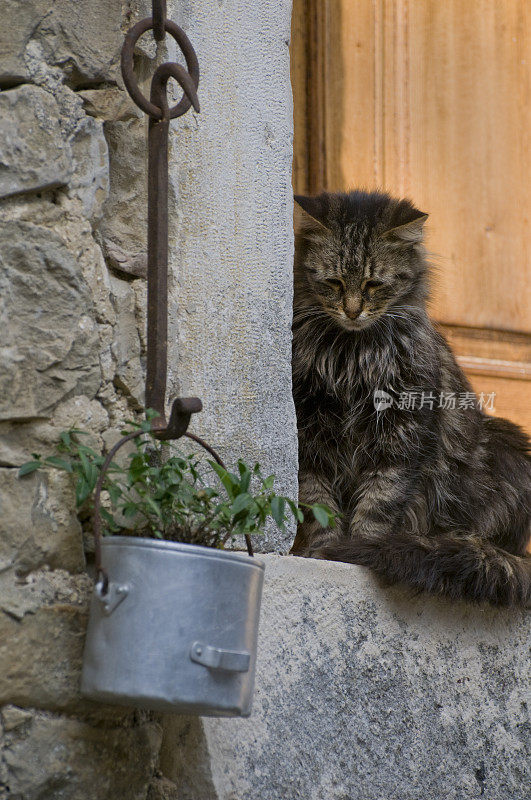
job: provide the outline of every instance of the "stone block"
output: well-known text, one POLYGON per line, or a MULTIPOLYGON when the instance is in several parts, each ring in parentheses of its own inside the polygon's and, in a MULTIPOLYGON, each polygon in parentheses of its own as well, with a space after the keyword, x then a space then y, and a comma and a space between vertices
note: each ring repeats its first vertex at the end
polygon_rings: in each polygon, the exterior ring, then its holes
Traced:
POLYGON ((89 399, 83 395, 76 395, 57 407, 52 421, 10 422, 0 422, 0 466, 19 466, 32 458, 32 453, 47 455, 55 453, 55 448, 60 439, 60 433, 71 428, 75 428, 87 431, 89 435, 82 440, 95 449, 101 446, 103 439, 99 437, 109 426, 109 415, 98 401, 89 399))
MULTIPOLYGON (((529 719, 529 679, 530 615, 524 611, 458 603, 421 595, 413 597, 403 588, 382 586, 368 570, 352 565, 265 555, 266 573, 260 631, 255 704, 250 720, 201 720, 201 734, 193 723, 184 728, 168 717, 162 750, 164 774, 179 785, 187 784, 207 752, 216 799, 305 800, 474 800, 527 800, 531 743, 529 719), (206 743, 198 749, 198 734, 206 743)), ((205 796, 198 791, 191 800, 205 796)))
POLYGON ((64 710, 88 713, 94 710, 94 705, 79 696, 79 683, 85 632, 88 615, 88 602, 93 584, 87 575, 72 576, 62 571, 51 572, 39 571, 31 574, 22 580, 10 571, 0 576, 0 705, 11 703, 21 707, 34 707, 53 710, 64 710))
POLYGON ((80 120, 71 138, 73 173, 71 184, 71 195, 80 199, 82 206, 81 212, 88 219, 92 221, 98 220, 102 213, 104 204, 108 195, 109 183, 109 167, 107 146, 103 132, 103 127, 101 123, 90 117, 85 117, 80 120))
POLYGON ((43 0, 1 0, 0 5, 1 16, 4 23, 0 28, 0 84, 2 88, 11 86, 22 82, 29 77, 24 58, 25 50, 34 33, 36 27, 46 14, 51 5, 43 0))
POLYGON ((129 282, 111 276, 111 292, 116 315, 116 323, 113 334, 112 352, 115 363, 114 383, 123 392, 130 397, 139 408, 143 407, 145 383, 144 375, 140 359, 141 353, 141 345, 138 331, 135 304, 135 293, 129 282))
POLYGON ((132 114, 130 118, 106 121, 104 127, 109 153, 110 190, 99 229, 105 254, 110 265, 114 270, 139 277, 146 275, 147 261, 147 140, 146 119, 132 114))
POLYGON ((44 564, 74 572, 82 570, 84 566, 81 532, 81 527, 75 513, 74 489, 70 477, 65 473, 54 470, 41 470, 19 479, 17 469, 3 467, 0 471, 0 514, 2 533, 0 540, 0 564, 13 567, 19 572, 28 572, 44 564))
POLYGON ((0 785, 0 797, 12 800, 108 800, 113 797, 122 800, 145 800, 148 790, 160 742, 160 730, 156 724, 148 722, 130 727, 97 727, 82 721, 34 711, 31 721, 6 733, 2 756, 5 767, 3 781, 0 785))
POLYGON ((25 725, 34 717, 31 712, 13 705, 7 705, 2 708, 1 713, 1 719, 4 732, 8 732, 25 725))
POLYGON ((0 198, 31 191, 39 191, 66 185, 70 178, 72 170, 70 145, 65 141, 58 124, 59 110, 56 102, 52 95, 37 86, 25 85, 0 93, 0 198))
MULTIPOLYGON (((77 199, 81 201, 80 214, 93 222, 99 218, 108 193, 108 155, 102 122, 84 114, 82 100, 72 90, 51 80, 44 86, 24 85, 0 93, 0 199, 55 189, 68 189, 69 200, 77 199)), ((66 210, 71 214, 74 204, 70 202, 66 210)))
POLYGON ((76 395, 57 408, 54 415, 54 423, 57 429, 61 430, 65 430, 69 428, 77 428, 95 434, 100 434, 107 429, 109 422, 109 416, 107 412, 97 400, 89 400, 86 396, 80 395, 76 395))
MULTIPOLYGON (((159 769, 169 783, 178 786, 179 792, 178 800, 219 800, 212 771, 212 764, 202 718, 165 714, 162 718, 163 735, 159 759, 159 769)), ((168 798, 173 799, 170 793, 168 798)))
POLYGON ((89 290, 81 275, 74 255, 53 231, 35 224, 13 221, 4 224, 0 232, 0 323, 4 333, 0 347, 0 420, 19 419, 48 416, 59 402, 76 394, 84 394, 92 400, 100 385, 99 343, 95 322, 91 314, 92 304, 89 290))
POLYGON ((28 422, 12 422, 8 421, 0 422, 0 467, 13 467, 18 466, 32 459, 32 453, 51 454, 54 450, 56 444, 59 440, 60 431, 47 421, 40 420, 28 422))
POLYGON ((127 121, 133 119, 142 119, 143 112, 136 106, 126 91, 117 87, 111 87, 107 88, 88 89, 77 92, 83 101, 85 112, 89 115, 107 122, 127 121))
POLYGON ((3 0, 0 4, 4 21, 0 36, 0 85, 7 86, 22 82, 30 77, 26 56, 29 43, 36 43, 41 47, 47 63, 61 68, 68 82, 74 86, 89 86, 106 81, 111 83, 118 81, 120 51, 123 38, 121 30, 123 7, 121 0, 107 0, 103 5, 85 0, 56 0, 52 3, 47 0, 3 0))

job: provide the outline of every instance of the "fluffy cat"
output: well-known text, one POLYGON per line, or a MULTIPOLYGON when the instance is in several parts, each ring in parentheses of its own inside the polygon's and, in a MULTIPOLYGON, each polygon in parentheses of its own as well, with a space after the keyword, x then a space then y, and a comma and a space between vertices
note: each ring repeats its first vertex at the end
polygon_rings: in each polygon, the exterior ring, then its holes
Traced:
POLYGON ((296 235, 293 340, 293 384, 298 423, 300 464, 300 501, 325 503, 342 516, 336 529, 323 529, 314 521, 300 524, 292 553, 366 565, 393 582, 404 582, 418 590, 500 605, 529 605, 531 594, 531 559, 525 552, 531 533, 531 464, 529 441, 522 430, 508 421, 489 417, 473 403, 459 400, 472 390, 446 342, 427 316, 428 266, 422 242, 425 216, 406 200, 395 200, 386 194, 357 191, 346 194, 324 194, 314 197, 295 196, 304 217, 296 235))

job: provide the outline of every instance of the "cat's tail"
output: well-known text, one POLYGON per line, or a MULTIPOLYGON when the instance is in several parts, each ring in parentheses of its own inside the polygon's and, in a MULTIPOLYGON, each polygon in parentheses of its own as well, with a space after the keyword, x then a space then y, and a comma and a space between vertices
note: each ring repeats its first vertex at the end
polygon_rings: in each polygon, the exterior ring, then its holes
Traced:
POLYGON ((403 582, 418 590, 423 590, 456 599, 462 598, 477 601, 487 601, 497 606, 517 605, 531 607, 531 559, 529 555, 518 556, 507 552, 489 542, 471 536, 444 534, 432 538, 415 536, 405 533, 396 533, 384 539, 372 539, 368 537, 343 538, 322 546, 316 555, 323 558, 367 566, 394 583, 403 582))

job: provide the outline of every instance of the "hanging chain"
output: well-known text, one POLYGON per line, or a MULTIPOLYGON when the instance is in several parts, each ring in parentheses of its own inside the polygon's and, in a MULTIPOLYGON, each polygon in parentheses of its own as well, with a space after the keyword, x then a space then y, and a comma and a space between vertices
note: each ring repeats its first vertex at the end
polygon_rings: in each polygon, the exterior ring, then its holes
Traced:
MULTIPOLYGON (((125 86, 133 101, 149 116, 148 139, 148 190, 147 345, 145 407, 156 410, 157 416, 152 422, 153 433, 159 440, 172 440, 186 436, 207 450, 220 465, 225 467, 217 452, 201 438, 187 431, 191 415, 202 410, 201 400, 195 397, 174 399, 168 423, 165 408, 167 373, 167 321, 168 311, 167 288, 168 253, 168 140, 170 120, 181 116, 192 107, 199 113, 197 90, 199 79, 199 67, 195 51, 184 31, 166 17, 166 0, 152 0, 152 17, 141 20, 129 30, 125 37, 121 55, 121 69, 125 86), (167 32, 171 35, 185 56, 186 68, 174 63, 164 63, 155 70, 152 80, 149 101, 142 93, 135 78, 133 56, 137 40, 150 29, 157 43, 163 41, 167 32), (172 77, 183 88, 183 97, 170 109, 167 96, 167 82, 172 77)), ((101 582, 101 594, 107 594, 109 578, 102 564, 101 543, 101 493, 105 476, 115 454, 127 442, 141 435, 144 431, 135 431, 122 438, 109 452, 103 464, 95 490, 93 521, 95 553, 96 580, 101 582)), ((249 555, 254 555, 250 537, 244 535, 249 555)))
POLYGON ((125 85, 132 99, 149 116, 148 143, 148 260, 147 276, 148 288, 146 390, 145 405, 158 413, 153 422, 153 430, 159 439, 177 439, 186 431, 192 414, 202 410, 201 401, 197 398, 178 398, 173 404, 168 424, 166 420, 165 408, 167 373, 167 318, 168 312, 167 291, 168 249, 168 137, 170 120, 182 115, 192 106, 199 112, 197 89, 199 78, 199 67, 195 52, 185 32, 166 17, 166 0, 152 0, 153 17, 139 21, 126 35, 121 56, 122 73, 125 85), (152 29, 156 39, 162 40, 167 32, 175 39, 185 58, 187 69, 175 63, 164 63, 156 69, 152 79, 149 101, 140 90, 134 74, 133 53, 140 35, 152 29), (183 97, 174 107, 169 107, 167 95, 167 81, 173 77, 183 89, 183 97))

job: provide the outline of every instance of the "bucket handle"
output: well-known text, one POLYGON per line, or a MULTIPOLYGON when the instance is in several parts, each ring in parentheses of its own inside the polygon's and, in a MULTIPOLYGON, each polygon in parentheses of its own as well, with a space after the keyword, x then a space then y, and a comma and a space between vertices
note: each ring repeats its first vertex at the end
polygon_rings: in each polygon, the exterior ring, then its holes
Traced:
MULTIPOLYGON (((95 580, 99 587, 100 595, 106 595, 109 589, 109 579, 108 574, 102 564, 102 552, 101 548, 102 536, 102 529, 100 508, 101 504, 101 493, 105 476, 110 465, 117 451, 126 443, 146 433, 143 429, 128 434, 121 439, 111 448, 104 461, 95 487, 93 517, 94 550, 95 554, 95 580)), ((183 435, 197 443, 207 451, 222 468, 226 469, 225 464, 215 450, 200 437, 186 430, 183 435)), ((248 555, 253 557, 254 553, 252 544, 249 534, 244 534, 248 555)))
POLYGON ((251 656, 248 651, 237 651, 214 647, 197 641, 192 644, 190 652, 190 659, 195 662, 212 669, 216 669, 234 672, 248 672, 250 667, 250 660, 251 656))

